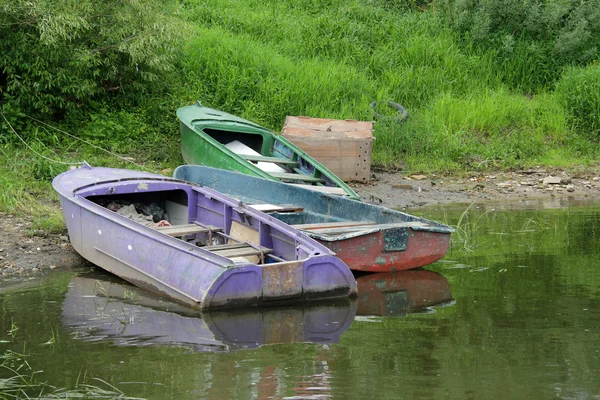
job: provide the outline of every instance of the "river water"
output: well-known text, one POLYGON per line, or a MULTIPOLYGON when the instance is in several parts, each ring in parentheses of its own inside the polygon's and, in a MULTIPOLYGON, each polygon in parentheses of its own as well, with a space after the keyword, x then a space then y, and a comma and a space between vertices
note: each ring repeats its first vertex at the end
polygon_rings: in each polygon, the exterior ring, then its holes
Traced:
MULTIPOLYGON (((86 265, 73 272, 54 272, 41 279, 0 291, 0 355, 11 351, 26 355, 9 365, 20 374, 36 372, 30 380, 68 389, 83 384, 146 399, 497 399, 600 399, 600 205, 574 204, 566 208, 527 209, 505 206, 465 206, 420 212, 458 227, 447 258, 422 270, 358 276, 359 299, 299 307, 199 314, 151 295, 86 265)), ((16 375, 5 364, 0 370, 0 399, 3 379, 16 375)))

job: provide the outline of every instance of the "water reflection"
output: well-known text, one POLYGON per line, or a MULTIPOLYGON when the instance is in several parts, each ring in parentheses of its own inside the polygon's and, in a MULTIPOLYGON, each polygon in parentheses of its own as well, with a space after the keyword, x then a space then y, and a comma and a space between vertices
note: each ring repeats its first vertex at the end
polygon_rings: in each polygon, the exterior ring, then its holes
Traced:
POLYGON ((172 345, 188 346, 197 352, 220 352, 255 348, 269 344, 297 342, 338 343, 343 332, 351 326, 356 312, 356 303, 347 299, 333 302, 314 304, 289 308, 271 308, 201 312, 164 300, 105 274, 94 273, 83 276, 76 276, 71 280, 62 309, 62 325, 69 328, 75 338, 87 341, 107 341, 119 346, 139 346, 172 345))
POLYGON ((358 292, 358 302, 357 315, 402 316, 411 313, 426 311, 428 307, 453 301, 449 283, 445 277, 438 273, 426 270, 409 270, 396 272, 371 274, 362 276, 357 278, 358 292))

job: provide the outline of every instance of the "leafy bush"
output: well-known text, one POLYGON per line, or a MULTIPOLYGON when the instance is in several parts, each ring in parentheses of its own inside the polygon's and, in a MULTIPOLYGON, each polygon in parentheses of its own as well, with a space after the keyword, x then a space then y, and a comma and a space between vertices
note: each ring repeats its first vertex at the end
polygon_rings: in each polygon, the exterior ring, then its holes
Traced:
POLYGON ((533 91, 540 86, 547 86, 560 77, 560 66, 575 64, 584 65, 598 58, 600 54, 600 8, 597 1, 566 0, 562 1, 514 0, 437 0, 436 5, 445 17, 450 25, 464 37, 485 49, 495 50, 500 71, 505 81, 516 87, 533 91))
POLYGON ((594 64, 587 67, 574 67, 565 72, 556 86, 556 93, 566 110, 571 121, 575 127, 595 139, 600 139, 600 64, 594 64))
POLYGON ((85 0, 74 3, 68 0, 41 0, 33 2, 18 0, 5 0, 0 8, 0 88, 0 105, 12 104, 10 109, 32 114, 61 116, 65 110, 86 105, 93 98, 106 98, 112 94, 126 92, 146 92, 161 81, 161 74, 170 69, 174 60, 177 40, 182 31, 180 22, 169 19, 169 14, 175 9, 167 3, 150 0, 108 2, 85 0))

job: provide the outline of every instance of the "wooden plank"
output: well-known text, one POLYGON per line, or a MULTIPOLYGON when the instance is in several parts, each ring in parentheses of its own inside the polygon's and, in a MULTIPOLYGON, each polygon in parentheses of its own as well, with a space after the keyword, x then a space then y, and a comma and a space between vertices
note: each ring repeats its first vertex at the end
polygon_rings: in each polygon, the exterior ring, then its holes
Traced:
MULTIPOLYGON (((261 252, 259 250, 247 245, 245 247, 228 249, 215 250, 211 251, 215 254, 228 258, 237 257, 256 256, 260 256, 261 252)), ((269 254, 273 250, 265 247, 260 247, 264 255, 265 254, 269 254)), ((254 260, 250 262, 255 262, 254 260)))
POLYGON ((291 183, 292 185, 319 192, 335 195, 345 195, 346 193, 344 189, 338 187, 328 186, 323 186, 311 185, 295 183, 291 183))
POLYGON ((290 165, 294 166, 298 163, 295 161, 290 159, 277 157, 272 157, 257 155, 241 154, 237 154, 248 161, 257 162, 267 162, 279 164, 290 165))
POLYGON ((295 173, 284 173, 272 172, 271 175, 279 179, 284 180, 296 181, 315 182, 320 182, 323 180, 320 178, 303 174, 295 173))
POLYGON ((224 244, 207 246, 203 246, 202 249, 208 250, 211 251, 215 251, 233 249, 241 248, 249 246, 245 243, 227 243, 229 244, 224 244))
POLYGON ((375 221, 343 221, 339 222, 318 223, 310 224, 300 224, 292 225, 292 227, 302 230, 316 230, 330 228, 358 227, 361 226, 369 227, 375 225, 375 221))
POLYGON ((221 228, 210 226, 210 230, 206 228, 196 224, 191 224, 177 225, 157 227, 155 229, 161 232, 171 236, 181 236, 200 233, 217 232, 221 231, 221 228))
POLYGON ((289 204, 273 205, 275 204, 253 204, 248 206, 259 211, 266 212, 275 212, 273 211, 282 212, 301 212, 305 209, 302 207, 289 204))
MULTIPOLYGON (((260 244, 260 239, 259 232, 253 228, 236 221, 232 221, 232 222, 229 234, 231 238, 228 242, 233 244, 240 243, 245 243, 260 244)), ((258 256, 254 254, 246 254, 238 255, 235 251, 233 257, 251 256, 253 257, 247 257, 250 262, 254 263, 258 263, 260 260, 258 256)))
POLYGON ((312 233, 316 233, 325 235, 330 234, 330 235, 347 233, 365 231, 371 231, 376 229, 380 230, 398 228, 425 227, 429 226, 431 225, 421 222, 403 222, 401 223, 394 223, 384 224, 368 225, 351 227, 333 228, 313 229, 309 231, 312 233))

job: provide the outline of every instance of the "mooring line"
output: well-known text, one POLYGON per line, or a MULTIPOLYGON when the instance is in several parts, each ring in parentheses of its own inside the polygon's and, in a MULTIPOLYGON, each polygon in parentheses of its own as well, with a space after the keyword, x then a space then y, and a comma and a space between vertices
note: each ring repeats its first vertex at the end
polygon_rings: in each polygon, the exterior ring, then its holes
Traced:
POLYGON ((71 165, 81 165, 84 163, 82 162, 76 162, 74 163, 61 161, 52 159, 38 152, 31 147, 16 131, 10 123, 0 108, 0 113, 12 131, 21 141, 27 148, 35 154, 49 161, 60 164, 73 166, 71 165))
MULTIPOLYGON (((112 152, 77 136, 53 126, 27 114, 22 114, 32 120, 55 130, 92 147, 108 154, 121 160, 132 164, 146 171, 156 173, 156 171, 145 166, 137 163, 128 158, 112 152)), ((28 149, 38 156, 49 161, 59 164, 72 166, 77 165, 81 165, 85 162, 66 162, 52 159, 38 152, 29 145, 16 131, 10 123, 0 108, 0 113, 11 130, 28 149)))
POLYGON ((122 160, 123 161, 130 163, 139 167, 147 171, 156 172, 150 169, 143 165, 137 163, 127 158, 103 148, 88 141, 51 125, 28 115, 24 114, 27 117, 34 121, 53 129, 66 135, 72 138, 80 141, 90 146, 102 151, 106 153, 122 160))

